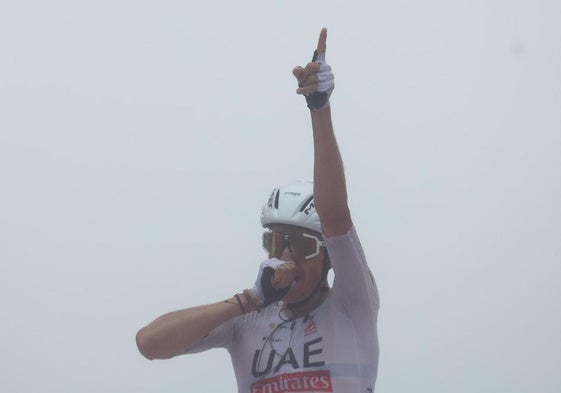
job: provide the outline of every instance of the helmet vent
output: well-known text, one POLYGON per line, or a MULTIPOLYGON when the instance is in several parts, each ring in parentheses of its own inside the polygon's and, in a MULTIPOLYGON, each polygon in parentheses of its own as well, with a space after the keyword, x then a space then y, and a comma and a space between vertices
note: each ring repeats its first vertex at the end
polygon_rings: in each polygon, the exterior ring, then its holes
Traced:
POLYGON ((275 197, 274 204, 274 208, 277 209, 278 209, 279 203, 280 190, 277 190, 275 197))
MULTIPOLYGON (((300 207, 300 212, 302 212, 308 209, 308 207, 313 200, 313 195, 312 195, 303 203, 301 209, 300 207)), ((306 214, 308 214, 307 211, 306 214)))

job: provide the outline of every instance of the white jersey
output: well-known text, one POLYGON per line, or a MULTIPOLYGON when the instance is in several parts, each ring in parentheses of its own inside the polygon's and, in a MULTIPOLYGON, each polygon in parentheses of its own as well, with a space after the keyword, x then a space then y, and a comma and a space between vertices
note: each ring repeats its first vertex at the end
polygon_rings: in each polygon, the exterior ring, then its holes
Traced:
POLYGON ((327 249, 335 275, 333 286, 324 302, 307 316, 287 321, 279 303, 274 303, 260 312, 253 312, 233 319, 216 328, 205 338, 185 353, 193 353, 217 347, 227 348, 231 356, 240 393, 285 393, 308 392, 366 393, 373 392, 377 373, 379 351, 377 336, 377 319, 379 299, 375 282, 366 262, 365 256, 353 226, 347 234, 326 239, 327 249))

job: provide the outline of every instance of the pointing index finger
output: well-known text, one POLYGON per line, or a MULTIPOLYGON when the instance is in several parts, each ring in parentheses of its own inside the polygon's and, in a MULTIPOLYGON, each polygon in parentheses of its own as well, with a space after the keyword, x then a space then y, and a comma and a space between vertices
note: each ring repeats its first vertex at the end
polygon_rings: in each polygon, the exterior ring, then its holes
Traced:
POLYGON ((323 54, 327 51, 326 50, 327 28, 323 27, 321 31, 319 37, 317 46, 317 50, 318 54, 323 54))

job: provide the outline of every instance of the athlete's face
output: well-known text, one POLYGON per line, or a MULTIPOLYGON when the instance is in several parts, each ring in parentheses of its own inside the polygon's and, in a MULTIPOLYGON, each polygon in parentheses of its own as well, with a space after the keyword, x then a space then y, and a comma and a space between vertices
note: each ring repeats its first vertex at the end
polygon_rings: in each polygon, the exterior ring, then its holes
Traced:
MULTIPOLYGON (((287 262, 294 262, 291 266, 291 272, 294 276, 294 282, 283 300, 287 303, 294 303, 305 299, 313 293, 322 279, 323 273, 323 263, 325 256, 325 247, 320 247, 318 255, 312 257, 307 259, 299 254, 296 250, 291 250, 290 246, 286 243, 279 258, 280 259, 287 262)), ((295 229, 279 225, 271 228, 273 231, 278 230, 283 230, 288 229, 293 230, 295 229)), ((302 232, 317 236, 317 233, 303 231, 302 232)))
POLYGON ((317 256, 307 260, 301 260, 294 258, 289 249, 285 246, 281 259, 287 261, 294 261, 295 263, 294 274, 295 272, 294 283, 291 288, 285 296, 283 300, 288 303, 294 303, 306 299, 315 290, 322 279, 323 267, 324 250, 321 250, 320 254, 317 256))

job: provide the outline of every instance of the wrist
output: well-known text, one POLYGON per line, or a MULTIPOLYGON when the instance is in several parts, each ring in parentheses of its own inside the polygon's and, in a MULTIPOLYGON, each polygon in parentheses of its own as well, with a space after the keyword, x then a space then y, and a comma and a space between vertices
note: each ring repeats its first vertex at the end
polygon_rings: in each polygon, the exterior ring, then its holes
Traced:
POLYGON ((250 290, 247 289, 242 292, 235 294, 233 297, 225 301, 226 302, 235 305, 237 305, 238 309, 242 315, 256 311, 260 311, 263 307, 259 301, 256 295, 250 290))
POLYGON ((322 92, 314 92, 316 93, 306 95, 305 98, 307 103, 307 107, 313 112, 320 111, 330 106, 329 97, 328 93, 322 92))
POLYGON ((259 311, 263 310, 263 306, 262 304, 252 290, 247 289, 242 292, 242 296, 244 299, 246 303, 245 304, 246 310, 248 310, 248 312, 259 311))

